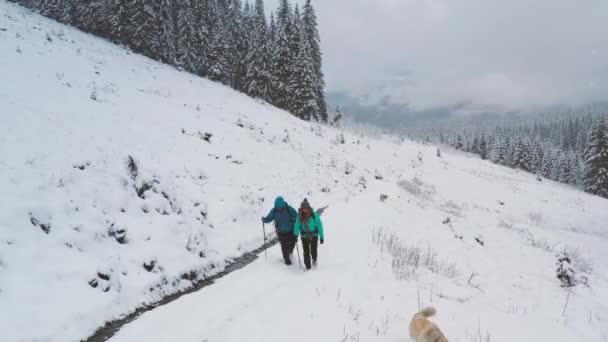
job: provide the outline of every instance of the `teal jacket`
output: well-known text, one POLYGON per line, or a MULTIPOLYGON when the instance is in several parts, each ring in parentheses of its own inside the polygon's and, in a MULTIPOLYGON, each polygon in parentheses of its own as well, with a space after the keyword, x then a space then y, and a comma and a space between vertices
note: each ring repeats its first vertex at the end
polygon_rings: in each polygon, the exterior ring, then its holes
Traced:
POLYGON ((324 239, 324 235, 323 226, 320 218, 318 214, 314 213, 312 217, 309 219, 307 224, 302 223, 300 219, 300 215, 297 216, 294 229, 294 234, 297 238, 300 234, 302 231, 302 238, 309 238, 309 235, 317 236, 321 239, 324 239))

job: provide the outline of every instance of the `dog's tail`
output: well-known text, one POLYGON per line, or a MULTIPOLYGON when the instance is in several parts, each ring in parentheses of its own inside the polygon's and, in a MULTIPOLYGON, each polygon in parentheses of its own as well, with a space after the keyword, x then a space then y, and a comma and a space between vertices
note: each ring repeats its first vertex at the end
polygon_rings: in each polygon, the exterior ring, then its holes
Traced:
POLYGON ((422 316, 426 318, 430 317, 436 314, 436 309, 433 307, 426 307, 416 314, 422 316))

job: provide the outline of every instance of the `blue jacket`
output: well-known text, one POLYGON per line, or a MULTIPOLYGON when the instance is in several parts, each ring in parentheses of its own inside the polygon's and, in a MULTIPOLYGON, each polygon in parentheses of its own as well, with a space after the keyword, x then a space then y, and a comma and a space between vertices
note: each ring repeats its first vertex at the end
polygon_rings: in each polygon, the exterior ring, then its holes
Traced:
POLYGON ((294 232, 294 226, 297 215, 297 211, 286 203, 283 199, 279 197, 275 202, 275 206, 264 219, 264 222, 267 223, 274 221, 277 232, 285 234, 294 232))

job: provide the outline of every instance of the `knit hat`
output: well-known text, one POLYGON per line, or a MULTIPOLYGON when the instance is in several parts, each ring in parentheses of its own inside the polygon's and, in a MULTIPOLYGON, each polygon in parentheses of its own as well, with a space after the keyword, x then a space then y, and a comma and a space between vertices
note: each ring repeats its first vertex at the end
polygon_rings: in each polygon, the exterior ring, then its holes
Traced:
POLYGON ((300 207, 301 209, 306 208, 310 209, 312 212, 312 209, 307 199, 305 198, 301 204, 300 207))

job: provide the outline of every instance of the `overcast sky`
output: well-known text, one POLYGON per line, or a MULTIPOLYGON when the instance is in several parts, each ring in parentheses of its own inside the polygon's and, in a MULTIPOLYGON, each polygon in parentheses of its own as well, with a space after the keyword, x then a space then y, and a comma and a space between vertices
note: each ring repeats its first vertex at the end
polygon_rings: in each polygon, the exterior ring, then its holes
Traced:
MULTIPOLYGON (((319 18, 327 86, 329 91, 342 90, 354 93, 364 93, 395 76, 407 75, 407 84, 396 97, 418 109, 423 109, 465 102, 480 106, 492 106, 518 109, 526 106, 584 102, 603 99, 608 101, 608 0, 315 0, 314 4, 319 18)), ((266 0, 267 7, 274 8, 279 0, 266 0)))

